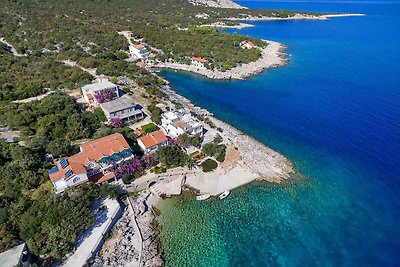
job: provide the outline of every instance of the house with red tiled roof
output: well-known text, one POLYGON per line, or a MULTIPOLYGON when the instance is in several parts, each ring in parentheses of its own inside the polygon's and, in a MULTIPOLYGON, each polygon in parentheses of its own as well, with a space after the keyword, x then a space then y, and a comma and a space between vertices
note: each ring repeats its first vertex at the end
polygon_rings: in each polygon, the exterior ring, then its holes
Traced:
POLYGON ((249 41, 244 41, 240 43, 241 48, 244 49, 249 49, 257 47, 255 45, 255 44, 249 41))
POLYGON ((192 57, 191 60, 191 65, 198 67, 204 67, 205 64, 208 63, 208 60, 205 59, 200 57, 192 57))
POLYGON ((138 144, 142 150, 146 153, 151 153, 155 151, 159 147, 164 146, 168 144, 168 139, 164 133, 160 130, 149 133, 137 139, 138 143, 138 144))
POLYGON ((147 60, 150 54, 145 44, 135 44, 129 46, 129 52, 131 57, 136 58, 142 61, 143 61, 147 60))
POLYGON ((110 182, 117 179, 113 171, 114 165, 130 159, 134 156, 132 151, 122 134, 114 133, 114 134, 100 138, 90 142, 80 145, 80 152, 72 156, 63 158, 55 162, 55 166, 48 171, 49 176, 56 193, 62 192, 69 187, 76 186, 89 181, 99 185, 106 182, 110 182))

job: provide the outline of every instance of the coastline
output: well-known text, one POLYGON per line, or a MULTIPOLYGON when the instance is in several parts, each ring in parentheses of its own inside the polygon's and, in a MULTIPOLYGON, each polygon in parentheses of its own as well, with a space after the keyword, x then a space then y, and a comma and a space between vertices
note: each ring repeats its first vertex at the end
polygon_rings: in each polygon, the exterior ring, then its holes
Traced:
POLYGON ((165 68, 183 71, 191 72, 213 79, 225 80, 232 79, 242 80, 252 76, 258 74, 264 70, 269 68, 273 68, 282 66, 286 64, 285 53, 283 52, 286 47, 282 44, 274 41, 262 40, 268 44, 261 52, 261 57, 256 61, 240 65, 236 67, 226 71, 215 70, 211 70, 204 67, 196 67, 192 65, 187 65, 179 63, 168 63, 170 62, 157 63, 149 65, 150 68, 165 68))
MULTIPOLYGON (((226 142, 232 145, 233 148, 238 151, 239 155, 236 160, 232 161, 231 164, 227 164, 220 170, 220 174, 226 174, 233 170, 237 165, 242 167, 246 171, 252 174, 253 178, 248 183, 253 181, 260 180, 279 183, 284 180, 288 179, 295 171, 292 162, 284 156, 258 141, 254 138, 244 133, 228 123, 216 118, 207 110, 195 105, 187 98, 176 93, 169 85, 164 85, 162 91, 169 97, 170 101, 176 102, 182 105, 189 111, 201 116, 207 116, 216 127, 223 130, 219 133, 226 142)), ((234 189, 241 185, 231 184, 231 187, 222 191, 234 189)), ((213 193, 211 192, 202 192, 205 193, 213 193)), ((216 195, 215 193, 211 195, 216 195)))
POLYGON ((236 25, 228 25, 223 22, 214 22, 216 23, 206 24, 200 25, 203 27, 213 27, 229 29, 242 29, 254 27, 256 26, 254 25, 242 22, 236 25))
POLYGON ((329 20, 330 18, 347 17, 351 17, 366 16, 366 14, 358 13, 352 13, 332 14, 314 15, 304 14, 298 13, 293 16, 284 18, 280 17, 258 16, 253 16, 249 15, 241 17, 231 17, 222 19, 220 20, 237 21, 278 21, 283 20, 281 21, 292 20, 329 20))

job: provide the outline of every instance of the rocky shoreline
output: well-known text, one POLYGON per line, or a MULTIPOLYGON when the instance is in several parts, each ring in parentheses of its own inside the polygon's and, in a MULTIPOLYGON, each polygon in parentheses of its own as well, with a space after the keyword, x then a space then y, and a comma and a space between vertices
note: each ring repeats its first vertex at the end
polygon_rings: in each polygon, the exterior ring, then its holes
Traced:
POLYGON ((211 7, 221 8, 240 9, 247 9, 247 8, 238 4, 233 1, 229 0, 188 0, 188 2, 194 5, 197 5, 211 7))
POLYGON ((357 13, 353 13, 331 14, 324 14, 320 15, 304 14, 299 13, 289 17, 277 17, 263 16, 259 16, 245 15, 241 17, 235 17, 225 18, 222 20, 239 21, 267 21, 288 20, 327 20, 331 18, 343 17, 364 16, 365 16, 365 14, 357 13))
POLYGON ((169 98, 173 102, 179 103, 191 112, 195 113, 196 115, 206 117, 218 128, 222 129, 221 136, 222 136, 233 144, 240 152, 244 165, 252 172, 259 176, 258 180, 264 180, 270 182, 281 182, 281 181, 289 178, 295 171, 292 163, 287 158, 244 133, 229 124, 222 121, 214 117, 213 114, 206 110, 193 104, 190 100, 178 94, 168 85, 167 85, 162 88, 162 90, 169 98))
POLYGON ((197 67, 192 65, 188 65, 179 63, 161 62, 159 63, 149 64, 149 68, 167 68, 171 69, 191 72, 213 79, 225 80, 230 79, 235 79, 242 80, 252 76, 258 74, 264 70, 269 68, 273 68, 285 65, 287 62, 284 51, 285 47, 283 44, 276 42, 271 41, 263 40, 267 45, 266 47, 262 48, 261 57, 256 61, 245 64, 240 65, 236 67, 226 71, 215 70, 211 70, 204 67, 197 67))
POLYGON ((234 29, 243 29, 248 28, 255 27, 254 25, 246 23, 242 23, 242 22, 236 25, 227 25, 226 23, 222 22, 216 22, 214 23, 201 25, 201 26, 206 27, 215 27, 219 28, 234 29))

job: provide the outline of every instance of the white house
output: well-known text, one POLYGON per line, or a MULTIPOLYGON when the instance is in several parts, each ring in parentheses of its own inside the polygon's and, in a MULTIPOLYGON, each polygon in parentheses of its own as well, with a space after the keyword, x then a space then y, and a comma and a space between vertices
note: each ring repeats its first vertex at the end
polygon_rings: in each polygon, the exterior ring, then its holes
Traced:
POLYGON ((168 145, 168 139, 162 131, 158 130, 150 133, 137 139, 138 144, 141 149, 146 153, 151 153, 157 150, 157 148, 158 148, 162 146, 168 145))
POLYGON ((257 47, 255 45, 255 44, 249 41, 244 41, 240 43, 241 48, 244 49, 249 49, 257 47))
POLYGON ((208 60, 204 59, 200 57, 192 57, 191 60, 191 65, 198 67, 205 67, 205 64, 208 63, 208 60))
POLYGON ((150 53, 149 52, 144 44, 137 44, 135 45, 130 45, 129 48, 129 52, 131 56, 131 57, 135 57, 143 61, 147 60, 149 56, 150 53))
POLYGON ((204 129, 202 124, 198 121, 190 114, 186 113, 182 111, 169 111, 161 114, 161 125, 167 134, 175 138, 183 134, 194 135, 199 134, 203 136, 204 129))
POLYGON ((115 98, 121 97, 120 96, 120 92, 119 94, 118 86, 108 81, 108 79, 100 79, 96 82, 88 85, 86 85, 81 88, 83 96, 87 103, 92 104, 92 103, 96 104, 100 104, 96 101, 95 95, 100 92, 109 90, 114 94, 115 98))

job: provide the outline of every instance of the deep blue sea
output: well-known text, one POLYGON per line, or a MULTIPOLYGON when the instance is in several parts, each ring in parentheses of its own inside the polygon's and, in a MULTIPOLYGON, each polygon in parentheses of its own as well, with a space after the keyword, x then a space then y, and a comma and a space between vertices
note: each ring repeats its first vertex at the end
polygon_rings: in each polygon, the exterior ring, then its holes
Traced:
POLYGON ((226 121, 288 157, 305 179, 281 185, 254 184, 235 191, 224 201, 198 202, 186 195, 169 200, 162 212, 163 230, 161 236, 167 266, 400 266, 400 1, 288 1, 238 1, 243 5, 254 8, 302 10, 320 12, 345 12, 366 13, 366 17, 351 17, 337 18, 326 21, 296 21, 252 22, 256 27, 238 31, 238 33, 281 42, 287 45, 289 64, 283 67, 266 71, 245 81, 213 81, 193 74, 162 71, 161 75, 165 77, 176 91, 214 113, 216 117, 226 121))

